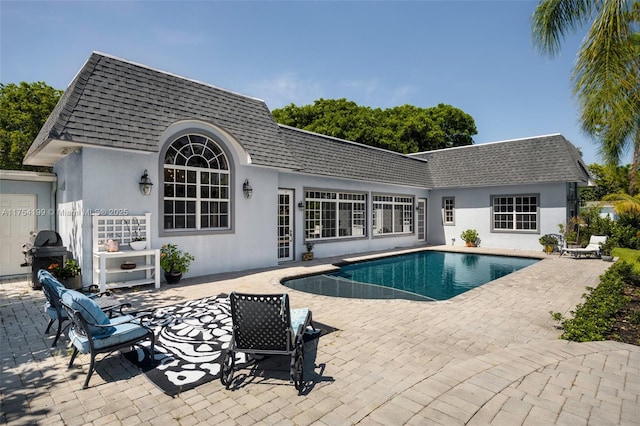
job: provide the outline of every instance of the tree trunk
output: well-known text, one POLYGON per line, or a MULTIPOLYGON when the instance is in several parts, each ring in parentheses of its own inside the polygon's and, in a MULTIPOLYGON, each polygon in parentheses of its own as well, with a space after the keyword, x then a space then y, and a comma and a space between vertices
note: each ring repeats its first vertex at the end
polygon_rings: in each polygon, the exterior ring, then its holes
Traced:
POLYGON ((634 196, 638 194, 638 169, 640 165, 640 125, 635 134, 634 146, 632 162, 630 169, 630 174, 629 195, 634 196))

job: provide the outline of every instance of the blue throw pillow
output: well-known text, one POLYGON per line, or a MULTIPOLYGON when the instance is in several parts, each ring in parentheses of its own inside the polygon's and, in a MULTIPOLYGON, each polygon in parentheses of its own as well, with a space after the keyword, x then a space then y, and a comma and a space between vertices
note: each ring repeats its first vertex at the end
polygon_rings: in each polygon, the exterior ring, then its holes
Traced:
POLYGON ((59 282, 50 272, 43 269, 38 271, 38 278, 41 284, 52 290, 54 294, 57 293, 59 297, 64 289, 65 290, 64 285, 59 282))
POLYGON ((89 331, 94 338, 102 338, 107 337, 115 331, 115 327, 99 327, 93 326, 90 324, 103 325, 107 325, 111 323, 108 317, 92 299, 81 293, 74 290, 65 289, 62 293, 61 300, 68 306, 75 310, 79 311, 83 317, 89 324, 89 331))

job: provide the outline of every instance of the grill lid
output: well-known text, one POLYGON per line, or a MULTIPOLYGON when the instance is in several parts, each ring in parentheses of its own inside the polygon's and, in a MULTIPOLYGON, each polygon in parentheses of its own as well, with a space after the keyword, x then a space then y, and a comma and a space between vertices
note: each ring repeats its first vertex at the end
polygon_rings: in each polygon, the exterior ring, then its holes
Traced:
POLYGON ((34 248, 49 246, 62 246, 62 240, 60 236, 56 231, 50 230, 43 230, 38 233, 33 244, 34 248))
POLYGON ((66 247, 60 246, 45 246, 43 247, 33 247, 31 250, 31 255, 34 257, 60 256, 63 256, 67 254, 67 250, 66 247))

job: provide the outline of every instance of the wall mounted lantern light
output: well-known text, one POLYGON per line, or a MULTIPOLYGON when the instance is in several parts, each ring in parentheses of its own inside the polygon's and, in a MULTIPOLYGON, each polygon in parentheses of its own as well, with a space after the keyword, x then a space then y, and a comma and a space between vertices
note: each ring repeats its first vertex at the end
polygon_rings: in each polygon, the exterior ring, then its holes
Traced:
POLYGON ((300 201, 297 206, 298 206, 299 209, 302 210, 304 209, 304 202, 302 201, 300 201))
POLYGON ((146 168, 145 170, 142 176, 141 176, 139 184, 140 190, 144 195, 150 195, 152 188, 153 184, 150 179, 148 175, 146 168))
POLYGON ((243 191, 245 198, 249 199, 252 197, 253 189, 250 184, 248 179, 245 179, 245 181, 243 185, 243 191))

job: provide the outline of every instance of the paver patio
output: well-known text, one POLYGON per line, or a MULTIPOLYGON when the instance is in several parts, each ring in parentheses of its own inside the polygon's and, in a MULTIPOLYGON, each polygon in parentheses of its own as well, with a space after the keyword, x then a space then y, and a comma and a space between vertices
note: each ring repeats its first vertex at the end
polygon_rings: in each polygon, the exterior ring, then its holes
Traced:
MULTIPOLYGON (((44 294, 31 289, 25 278, 0 282, 2 383, 1 388, 3 423, 13 425, 42 424, 132 424, 167 425, 218 424, 318 424, 335 425, 444 424, 503 425, 534 424, 637 424, 640 417, 640 347, 613 342, 576 343, 563 341, 548 311, 569 312, 580 302, 586 286, 596 286, 600 275, 610 265, 602 260, 547 256, 541 262, 447 301, 430 302, 342 299, 308 294, 284 288, 278 282, 285 277, 325 270, 338 259, 320 259, 310 262, 295 262, 276 268, 183 280, 180 285, 163 285, 159 291, 146 286, 126 293, 137 311, 234 290, 271 293, 288 291, 292 307, 309 306, 316 320, 339 329, 308 345, 306 378, 311 382, 308 392, 299 397, 291 383, 272 376, 247 377, 237 390, 227 390, 216 380, 171 398, 155 387, 131 364, 121 356, 112 356, 98 366, 88 389, 81 390, 89 357, 80 356, 70 371, 66 367, 70 356, 65 336, 54 350, 50 348, 54 334, 43 335, 47 322, 42 309, 44 294)), ((489 250, 493 253, 512 254, 517 252, 489 250)), ((487 250, 458 248, 478 252, 487 250)))

